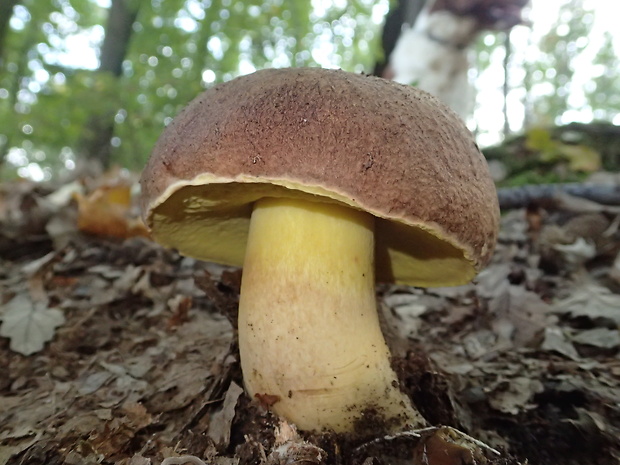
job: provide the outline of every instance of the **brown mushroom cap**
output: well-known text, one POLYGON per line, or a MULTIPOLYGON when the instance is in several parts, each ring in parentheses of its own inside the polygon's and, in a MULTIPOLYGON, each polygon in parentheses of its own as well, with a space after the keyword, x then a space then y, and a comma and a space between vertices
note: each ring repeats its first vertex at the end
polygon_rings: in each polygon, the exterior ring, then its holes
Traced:
POLYGON ((259 71, 210 88, 189 104, 163 132, 142 175, 143 215, 156 240, 189 256, 230 265, 242 266, 253 202, 262 197, 294 196, 312 201, 336 202, 367 211, 379 219, 376 223, 376 268, 378 280, 423 286, 443 286, 467 283, 490 259, 497 237, 499 214, 497 195, 485 161, 467 127, 448 107, 420 90, 374 77, 333 70, 303 68, 259 71))

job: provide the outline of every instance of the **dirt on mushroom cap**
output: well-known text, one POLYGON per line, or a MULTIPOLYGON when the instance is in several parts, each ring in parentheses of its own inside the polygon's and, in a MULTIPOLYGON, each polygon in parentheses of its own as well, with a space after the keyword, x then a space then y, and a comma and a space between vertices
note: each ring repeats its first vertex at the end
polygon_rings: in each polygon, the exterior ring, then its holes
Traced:
POLYGON ((499 212, 495 190, 484 159, 463 122, 440 101, 416 89, 372 77, 339 71, 308 68, 260 71, 211 88, 194 100, 169 126, 158 141, 142 179, 144 216, 158 241, 194 257, 241 266, 252 202, 264 196, 301 196, 314 201, 336 201, 364 210, 388 221, 377 222, 377 279, 417 285, 454 285, 469 281, 490 257, 496 240, 499 212))

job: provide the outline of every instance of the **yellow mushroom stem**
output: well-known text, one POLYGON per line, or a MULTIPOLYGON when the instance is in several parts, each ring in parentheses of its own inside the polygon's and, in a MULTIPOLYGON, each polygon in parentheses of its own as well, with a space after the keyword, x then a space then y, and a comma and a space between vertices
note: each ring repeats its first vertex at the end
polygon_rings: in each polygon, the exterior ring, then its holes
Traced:
POLYGON ((242 280, 239 313, 239 340, 242 369, 248 393, 271 405, 273 411, 305 430, 353 431, 357 422, 365 417, 384 422, 375 426, 392 431, 424 425, 424 421, 410 401, 398 388, 398 380, 390 365, 390 354, 380 328, 376 304, 374 276, 374 216, 339 205, 301 200, 266 198, 256 202, 252 215, 242 280))

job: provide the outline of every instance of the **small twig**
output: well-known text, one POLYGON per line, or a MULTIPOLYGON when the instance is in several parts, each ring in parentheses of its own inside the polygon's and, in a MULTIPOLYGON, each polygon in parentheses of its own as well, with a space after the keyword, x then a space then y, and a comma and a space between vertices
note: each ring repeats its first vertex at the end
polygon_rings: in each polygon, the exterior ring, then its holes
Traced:
POLYGON ((197 457, 189 455, 184 455, 186 456, 169 457, 165 459, 161 462, 161 465, 182 465, 188 463, 195 465, 208 465, 203 461, 197 457))
POLYGON ((490 446, 479 440, 455 428, 448 426, 443 426, 437 427, 433 426, 422 429, 415 430, 416 433, 421 434, 429 432, 433 432, 441 429, 448 430, 453 434, 459 436, 481 448, 485 449, 498 456, 502 455, 500 452, 490 446))
POLYGON ((389 441, 404 437, 415 438, 420 438, 422 434, 419 434, 419 431, 425 432, 427 429, 422 430, 418 430, 406 431, 400 432, 394 435, 388 435, 374 439, 357 447, 356 451, 362 450, 374 444, 380 443, 384 441, 389 441))
POLYGON ((611 237, 615 234, 617 233, 620 228, 620 214, 615 216, 615 217, 605 232, 603 233, 603 237, 607 237, 607 238, 611 237))
POLYGON ((378 438, 359 446, 355 451, 360 451, 373 444, 379 443, 383 441, 390 441, 396 439, 405 437, 416 438, 420 438, 423 434, 437 431, 441 429, 448 430, 452 433, 461 437, 479 447, 499 456, 502 454, 499 451, 479 440, 459 430, 452 427, 444 426, 437 427, 432 425, 431 427, 401 432, 394 435, 389 435, 378 438))
POLYGON ((449 429, 454 433, 463 437, 474 444, 481 448, 485 449, 498 456, 502 454, 497 450, 483 442, 461 431, 451 427, 442 427, 449 429))

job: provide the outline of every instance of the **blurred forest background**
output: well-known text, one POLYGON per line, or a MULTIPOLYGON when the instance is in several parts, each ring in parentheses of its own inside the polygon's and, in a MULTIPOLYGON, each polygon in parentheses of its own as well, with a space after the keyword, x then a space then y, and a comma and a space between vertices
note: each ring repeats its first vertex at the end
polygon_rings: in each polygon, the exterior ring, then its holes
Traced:
MULTIPOLYGON (((83 160, 96 159, 105 166, 115 164, 137 171, 142 168, 158 135, 175 114, 202 90, 219 82, 266 67, 323 66, 370 73, 386 58, 384 25, 387 15, 404 1, 375 0, 0 0, 0 179, 27 178, 39 181, 72 172, 83 160)), ((576 122, 587 123, 599 121, 620 125, 620 33, 611 29, 610 8, 598 8, 602 2, 583 0, 533 0, 522 11, 522 21, 516 27, 481 31, 470 48, 468 77, 475 90, 475 105, 468 122, 483 147, 497 144, 510 135, 529 133, 527 143, 553 154, 557 151, 546 132, 535 129, 576 122)), ((592 154, 580 153, 581 160, 592 154)))

